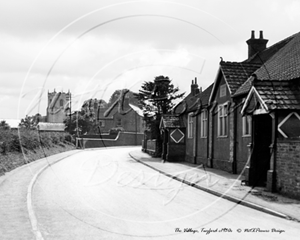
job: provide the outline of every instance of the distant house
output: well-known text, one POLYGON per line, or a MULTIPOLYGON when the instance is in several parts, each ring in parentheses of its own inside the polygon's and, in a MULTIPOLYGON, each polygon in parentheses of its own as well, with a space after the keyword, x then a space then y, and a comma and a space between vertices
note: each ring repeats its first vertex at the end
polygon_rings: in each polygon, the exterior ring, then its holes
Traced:
POLYGON ((206 90, 199 89, 196 78, 194 82, 193 80, 191 86, 191 91, 184 100, 177 105, 174 110, 174 114, 179 114, 183 120, 184 124, 186 127, 186 140, 185 157, 185 161, 197 164, 202 164, 207 165, 208 161, 208 123, 209 119, 208 108, 208 101, 212 88, 212 83, 206 90))
POLYGON ((116 96, 112 96, 113 102, 109 104, 101 105, 97 103, 92 99, 86 101, 83 105, 83 109, 87 109, 84 111, 90 112, 94 114, 99 126, 101 133, 107 133, 111 130, 114 129, 129 132, 136 132, 140 133, 144 131, 144 124, 143 117, 142 113, 140 109, 137 105, 132 93, 127 90, 121 90, 116 92, 116 96))

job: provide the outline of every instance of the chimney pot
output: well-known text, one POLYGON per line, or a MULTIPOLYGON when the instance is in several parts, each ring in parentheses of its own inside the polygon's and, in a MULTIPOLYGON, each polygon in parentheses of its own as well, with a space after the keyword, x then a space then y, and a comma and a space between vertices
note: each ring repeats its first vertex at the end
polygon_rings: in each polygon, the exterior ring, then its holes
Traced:
POLYGON ((248 44, 248 58, 249 58, 255 54, 262 51, 266 49, 266 46, 268 41, 267 39, 263 39, 263 31, 260 31, 260 38, 255 39, 254 32, 254 30, 252 30, 251 37, 250 39, 245 42, 248 44))
POLYGON ((260 39, 263 39, 263 32, 264 31, 260 30, 260 39))

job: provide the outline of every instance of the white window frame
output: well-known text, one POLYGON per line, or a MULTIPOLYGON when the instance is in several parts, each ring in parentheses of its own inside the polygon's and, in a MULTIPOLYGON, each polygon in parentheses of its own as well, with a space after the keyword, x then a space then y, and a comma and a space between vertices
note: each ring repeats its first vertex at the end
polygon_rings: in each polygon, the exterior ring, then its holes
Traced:
POLYGON ((242 119, 242 131, 243 137, 251 136, 252 126, 252 119, 250 115, 245 115, 247 116, 243 116, 242 119))
POLYGON ((194 113, 189 113, 188 116, 187 120, 188 130, 187 128, 188 132, 188 138, 193 138, 193 134, 194 122, 192 115, 194 113))
POLYGON ((207 138, 207 134, 208 130, 207 132, 208 124, 208 112, 206 109, 202 111, 200 117, 201 126, 200 130, 200 134, 201 138, 207 138))
POLYGON ((224 104, 218 105, 218 121, 218 137, 227 137, 228 135, 228 103, 226 103, 224 104))

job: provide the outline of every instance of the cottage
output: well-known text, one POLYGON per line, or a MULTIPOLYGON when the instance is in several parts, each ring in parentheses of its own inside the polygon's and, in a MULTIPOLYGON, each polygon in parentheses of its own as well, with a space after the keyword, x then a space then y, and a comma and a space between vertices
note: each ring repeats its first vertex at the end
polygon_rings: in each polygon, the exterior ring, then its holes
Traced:
POLYGON ((132 92, 125 90, 118 90, 113 94, 112 99, 115 99, 109 106, 101 100, 92 99, 85 101, 82 107, 86 112, 88 114, 94 115, 98 122, 100 129, 101 133, 108 133, 112 129, 117 129, 122 131, 131 132, 136 132, 140 133, 144 131, 144 125, 143 116, 141 110, 137 105, 132 92))
POLYGON ((300 180, 299 176, 300 166, 300 52, 300 33, 291 36, 267 48, 268 40, 264 39, 262 30, 258 39, 254 37, 256 32, 252 31, 251 38, 247 41, 248 47, 248 58, 242 62, 235 62, 221 61, 214 83, 202 92, 198 87, 196 79, 191 86, 191 93, 174 109, 174 113, 179 114, 185 123, 186 131, 185 161, 201 164, 233 173, 243 174, 246 179, 246 183, 251 186, 264 186, 270 191, 277 191, 289 195, 300 198, 300 180))
POLYGON ((208 101, 213 85, 212 83, 207 89, 205 89, 202 93, 202 89, 198 87, 197 80, 196 78, 195 81, 192 81, 190 94, 181 102, 174 108, 174 113, 180 115, 184 124, 186 127, 186 140, 185 157, 185 161, 192 163, 199 164, 207 164, 208 160, 208 108, 208 101))

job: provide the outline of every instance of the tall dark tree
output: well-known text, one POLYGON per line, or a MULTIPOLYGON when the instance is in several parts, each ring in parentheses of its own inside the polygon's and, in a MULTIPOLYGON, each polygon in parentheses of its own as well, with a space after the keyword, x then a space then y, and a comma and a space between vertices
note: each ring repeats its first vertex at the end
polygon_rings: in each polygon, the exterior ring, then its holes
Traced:
POLYGON ((4 120, 3 120, 1 121, 0 122, 0 130, 9 130, 10 128, 9 124, 4 120))
POLYGON ((159 129, 159 125, 162 115, 170 112, 175 105, 176 104, 174 100, 182 98, 184 95, 184 93, 179 93, 179 88, 174 86, 169 78, 161 75, 156 77, 153 81, 144 82, 138 94, 135 94, 135 96, 138 100, 142 108, 144 115, 144 120, 146 121, 148 134, 150 138, 157 140, 157 144, 158 154, 159 156, 161 149, 161 138, 159 129))
POLYGON ((179 88, 174 86, 169 78, 170 77, 158 76, 153 81, 145 82, 141 87, 138 94, 135 94, 135 96, 138 100, 142 107, 145 116, 154 115, 158 117, 169 112, 173 108, 175 104, 174 100, 184 97, 184 93, 179 93, 179 88))

